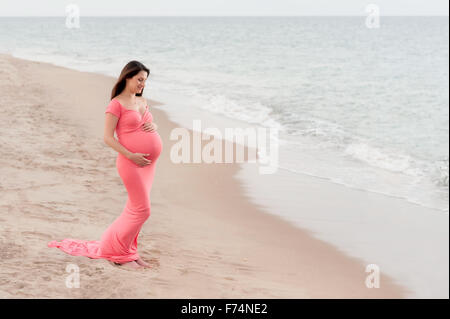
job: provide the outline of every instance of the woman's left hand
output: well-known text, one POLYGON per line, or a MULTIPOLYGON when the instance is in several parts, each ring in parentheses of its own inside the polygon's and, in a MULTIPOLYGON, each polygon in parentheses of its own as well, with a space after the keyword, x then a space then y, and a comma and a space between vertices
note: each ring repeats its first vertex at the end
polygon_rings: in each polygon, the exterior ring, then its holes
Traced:
POLYGON ((150 122, 146 122, 142 125, 142 129, 145 131, 149 132, 153 132, 157 130, 157 126, 156 123, 150 122))

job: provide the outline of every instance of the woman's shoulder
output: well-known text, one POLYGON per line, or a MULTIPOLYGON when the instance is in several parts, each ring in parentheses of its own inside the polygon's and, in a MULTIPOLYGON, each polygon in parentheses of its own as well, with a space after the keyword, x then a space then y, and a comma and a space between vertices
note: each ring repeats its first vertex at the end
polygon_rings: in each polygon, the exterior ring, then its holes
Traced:
POLYGON ((122 105, 122 103, 119 96, 116 96, 110 100, 110 103, 114 104, 118 104, 122 105))
POLYGON ((115 98, 111 99, 111 100, 106 108, 105 113, 111 113, 119 117, 121 116, 121 105, 115 98))
MULTIPOLYGON (((123 104, 121 100, 121 98, 119 95, 110 100, 110 104, 117 105, 121 107, 123 107, 123 104)), ((149 106, 148 101, 145 97, 140 96, 136 96, 136 101, 137 99, 138 104, 145 106, 149 106)))

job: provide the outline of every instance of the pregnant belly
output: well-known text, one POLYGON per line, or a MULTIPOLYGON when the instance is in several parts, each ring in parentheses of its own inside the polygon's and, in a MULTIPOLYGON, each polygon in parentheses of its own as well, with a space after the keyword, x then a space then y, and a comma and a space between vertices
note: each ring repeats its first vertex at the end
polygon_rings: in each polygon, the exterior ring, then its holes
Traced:
POLYGON ((136 153, 144 153, 151 154, 145 158, 152 160, 156 160, 159 156, 162 150, 162 141, 160 135, 156 132, 146 132, 141 130, 137 130, 130 133, 126 133, 122 134, 119 138, 119 142, 126 148, 130 151, 136 153))

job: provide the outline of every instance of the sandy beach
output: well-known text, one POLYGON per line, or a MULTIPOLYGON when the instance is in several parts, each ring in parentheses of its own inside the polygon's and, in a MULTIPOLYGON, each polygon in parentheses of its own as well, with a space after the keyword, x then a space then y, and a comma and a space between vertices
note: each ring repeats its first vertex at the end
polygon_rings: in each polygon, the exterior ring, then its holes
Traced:
MULTIPOLYGON (((1 54, 0 59, 0 105, 1 111, 0 140, 2 151, 0 158, 0 298, 404 298, 407 291, 388 276, 380 274, 381 288, 366 288, 366 264, 358 259, 349 257, 330 244, 313 237, 308 230, 298 228, 272 214, 264 207, 252 204, 243 193, 241 183, 233 176, 240 170, 240 164, 173 164, 170 159, 170 147, 176 142, 169 139, 170 131, 179 125, 170 121, 164 110, 164 101, 150 101, 150 109, 163 141, 163 151, 157 165, 155 179, 151 194, 151 216, 141 230, 139 245, 140 255, 152 265, 152 269, 134 270, 114 266, 105 260, 71 256, 57 249, 47 247, 47 241, 68 238, 98 240, 105 229, 121 212, 128 196, 115 167, 116 152, 103 143, 104 113, 115 78, 88 72, 81 72, 44 63, 28 61, 1 54), (65 282, 68 275, 65 268, 70 264, 78 265, 80 273, 80 288, 67 288, 65 282)), ((322 199, 315 189, 310 195, 303 194, 312 205, 322 199)), ((145 90, 153 90, 149 82, 145 90)))

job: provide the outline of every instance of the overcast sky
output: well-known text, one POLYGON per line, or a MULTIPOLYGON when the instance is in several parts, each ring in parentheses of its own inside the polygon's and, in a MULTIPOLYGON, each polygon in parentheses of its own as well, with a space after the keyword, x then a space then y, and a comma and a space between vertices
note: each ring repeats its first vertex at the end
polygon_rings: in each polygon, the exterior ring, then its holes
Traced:
POLYGON ((375 3, 379 6, 381 15, 444 15, 448 16, 449 6, 448 0, 374 0, 370 1, 358 0, 130 0, 122 1, 100 0, 80 0, 76 1, 56 0, 0 0, 0 16, 65 16, 65 6, 72 3, 79 5, 81 16, 134 16, 143 15, 148 16, 171 15, 182 15, 186 16, 199 15, 296 15, 366 15, 365 8, 367 4, 375 3))

